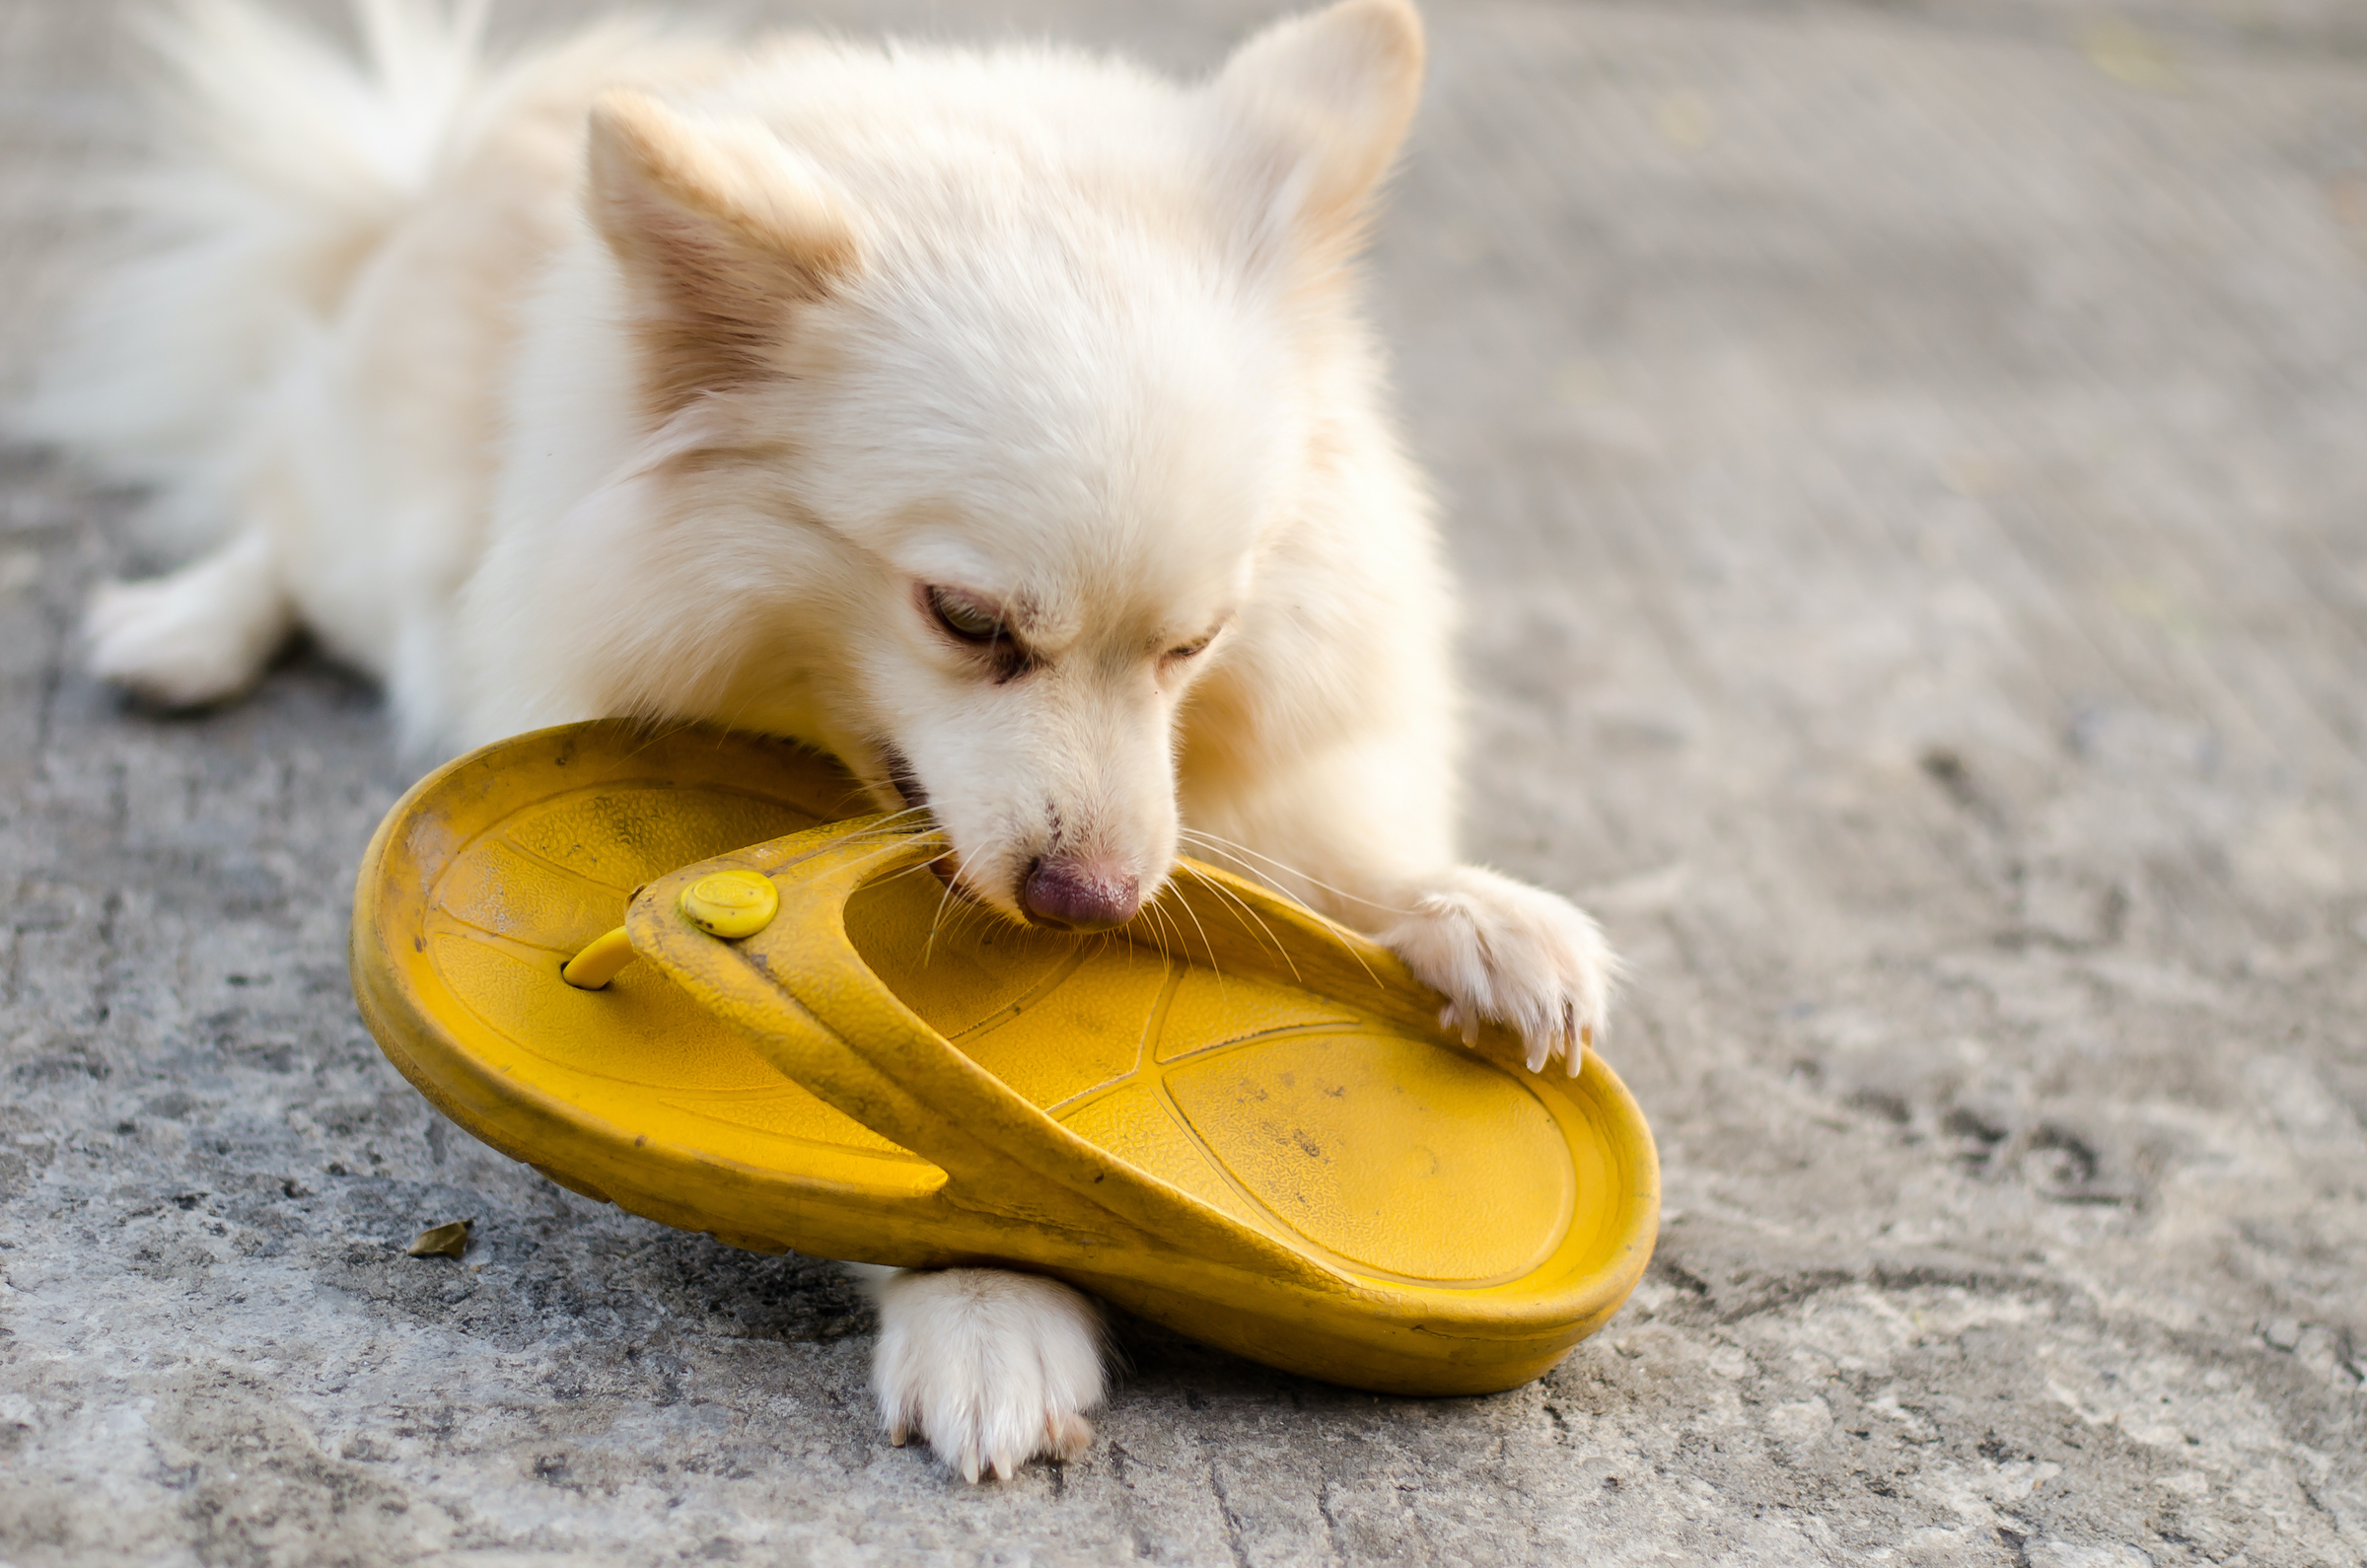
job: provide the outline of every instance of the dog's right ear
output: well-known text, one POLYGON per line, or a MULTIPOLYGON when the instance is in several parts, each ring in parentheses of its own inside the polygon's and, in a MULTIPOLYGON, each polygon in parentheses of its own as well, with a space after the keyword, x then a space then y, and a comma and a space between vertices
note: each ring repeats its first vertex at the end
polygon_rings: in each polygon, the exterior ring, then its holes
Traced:
POLYGON ((623 269, 644 361, 645 393, 657 418, 668 418, 695 396, 766 379, 794 309, 824 296, 860 265, 860 236, 851 215, 809 166, 763 126, 752 121, 694 123, 644 94, 616 90, 598 99, 590 114, 588 203, 591 219, 623 269))
POLYGON ((1354 247, 1371 192, 1394 162, 1418 103, 1426 53, 1422 25, 1409 0, 1340 0, 1327 9, 1273 25, 1239 47, 1219 74, 1212 89, 1235 148, 1235 174, 1260 207, 1255 218, 1264 243, 1287 238, 1331 253, 1354 247))

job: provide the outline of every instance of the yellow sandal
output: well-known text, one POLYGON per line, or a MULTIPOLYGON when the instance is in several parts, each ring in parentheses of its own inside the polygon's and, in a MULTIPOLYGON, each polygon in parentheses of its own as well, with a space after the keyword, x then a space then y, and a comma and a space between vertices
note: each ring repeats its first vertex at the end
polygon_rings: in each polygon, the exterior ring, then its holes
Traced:
POLYGON ((1576 1080, 1526 1074, 1515 1040, 1491 1028, 1469 1049, 1439 1032, 1436 999, 1390 953, 1238 878, 1185 860, 1152 911, 1105 937, 1029 930, 955 904, 924 867, 944 849, 935 834, 885 827, 838 765, 786 743, 702 729, 656 736, 602 722, 523 735, 451 763, 410 790, 374 836, 357 887, 351 971, 364 1018, 404 1076, 472 1134, 577 1192, 746 1247, 919 1267, 990 1263, 1048 1273, 1176 1330, 1269 1365, 1372 1390, 1433 1394, 1495 1391, 1534 1379, 1614 1314, 1642 1274, 1657 1233, 1658 1170, 1649 1130, 1630 1096, 1599 1058, 1576 1080))

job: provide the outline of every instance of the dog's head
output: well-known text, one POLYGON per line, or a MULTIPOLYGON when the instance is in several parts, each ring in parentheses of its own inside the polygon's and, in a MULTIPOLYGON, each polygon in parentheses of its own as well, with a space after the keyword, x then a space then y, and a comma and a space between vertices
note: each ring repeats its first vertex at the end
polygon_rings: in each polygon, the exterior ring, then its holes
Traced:
POLYGON ((681 111, 633 94, 605 98, 592 116, 588 209, 611 261, 651 443, 607 507, 631 522, 629 616, 601 632, 610 707, 720 719, 814 738, 840 754, 886 807, 926 807, 952 840, 955 883, 977 900, 1033 922, 1091 931, 1126 921, 1167 876, 1179 846, 1175 752, 1179 705, 1257 623, 1287 623, 1294 606, 1258 601, 1260 577, 1303 491, 1323 470, 1326 417, 1370 375, 1337 295, 1368 194, 1394 157, 1419 90, 1419 24, 1401 0, 1350 0, 1254 38, 1206 87, 1184 92, 1115 66, 1045 53, 990 57, 806 54, 779 65, 795 104, 757 79, 681 111))

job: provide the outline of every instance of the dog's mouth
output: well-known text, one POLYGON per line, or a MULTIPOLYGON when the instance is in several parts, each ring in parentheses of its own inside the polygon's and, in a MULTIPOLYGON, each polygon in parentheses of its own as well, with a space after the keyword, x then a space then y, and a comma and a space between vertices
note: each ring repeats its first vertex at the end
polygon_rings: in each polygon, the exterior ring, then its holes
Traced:
POLYGON ((950 850, 926 863, 928 869, 952 893, 973 903, 982 902, 968 886, 960 879, 955 863, 955 857, 950 850))
POLYGON ((878 748, 887 783, 897 794, 904 810, 926 812, 929 806, 929 797, 908 757, 895 744, 882 742, 878 748))
MULTIPOLYGON (((887 786, 895 792, 902 812, 921 814, 923 820, 910 824, 920 831, 936 825, 928 795, 907 755, 892 743, 880 742, 876 745, 887 786)), ((960 877, 957 854, 950 850, 925 863, 929 871, 943 884, 950 893, 969 903, 991 908, 992 904, 960 877)))
MULTIPOLYGON (((924 863, 947 891, 947 894, 968 904, 984 908, 1026 927, 1055 930, 1072 930, 1072 923, 1034 911, 1016 912, 984 894, 962 875, 961 857, 950 845, 945 852, 924 863)), ((879 741, 875 746, 886 787, 896 794, 902 814, 916 814, 922 820, 902 824, 918 831, 939 825, 930 807, 928 794, 908 756, 892 742, 879 741)), ((1089 930, 1107 929, 1098 923, 1081 928, 1089 930)))

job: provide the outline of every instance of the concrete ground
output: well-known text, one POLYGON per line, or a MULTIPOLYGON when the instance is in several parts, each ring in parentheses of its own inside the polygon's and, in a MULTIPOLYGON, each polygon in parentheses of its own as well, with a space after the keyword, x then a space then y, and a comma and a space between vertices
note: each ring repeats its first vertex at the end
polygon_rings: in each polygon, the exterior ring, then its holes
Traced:
MULTIPOLYGON (((12 1564, 1159 1562, 2330 1564, 2367 1562, 2367 11, 2350 0, 1621 4, 1438 0, 1433 90, 1374 268, 1413 437, 1451 497, 1478 716, 1470 829, 1478 855, 1592 899, 1635 964, 1612 1053, 1660 1132, 1669 1211, 1652 1275, 1613 1324, 1536 1386, 1488 1399, 1381 1399, 1279 1376, 1143 1329, 1090 1458, 974 1490, 878 1436, 864 1387, 871 1323, 825 1266, 744 1254, 593 1205, 488 1153, 433 1115, 379 1055, 348 1000, 342 943, 357 852, 401 784, 370 690, 301 656, 241 706, 187 720, 127 709, 77 672, 71 624, 88 584, 124 563, 128 503, 23 450, 0 469, 0 1559, 12 1564), (476 1218, 465 1263, 403 1256, 421 1225, 476 1218)), ((71 191, 131 140, 112 0, 0 4, 0 346, 12 386, 71 265, 71 191)), ((859 13, 839 0, 823 16, 973 36, 1048 28, 1202 68, 1262 7, 1017 0, 859 13)))

